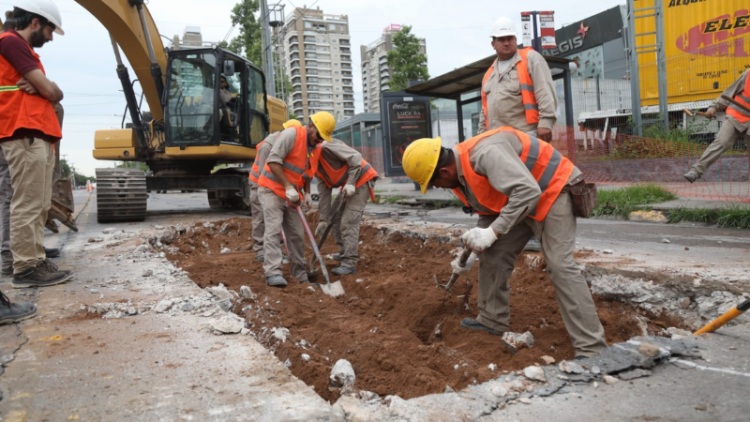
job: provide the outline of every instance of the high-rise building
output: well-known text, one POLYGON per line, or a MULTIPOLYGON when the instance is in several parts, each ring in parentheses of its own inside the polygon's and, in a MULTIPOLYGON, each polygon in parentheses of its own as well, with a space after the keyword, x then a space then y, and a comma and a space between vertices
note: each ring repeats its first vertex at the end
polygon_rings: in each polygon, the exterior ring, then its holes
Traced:
POLYGON ((309 116, 319 111, 328 111, 339 121, 355 115, 351 50, 348 19, 348 15, 325 15, 321 9, 297 8, 287 16, 283 32, 285 70, 292 84, 289 102, 292 113, 307 122, 309 116))
MULTIPOLYGON (((361 66, 362 73, 363 91, 364 113, 378 113, 380 110, 380 92, 387 91, 390 89, 391 72, 387 62, 387 53, 393 49, 392 37, 396 32, 400 31, 402 26, 398 24, 391 24, 384 29, 382 34, 378 39, 366 46, 360 46, 362 63, 361 66)), ((426 54, 426 43, 424 37, 420 39, 420 53, 426 54)))

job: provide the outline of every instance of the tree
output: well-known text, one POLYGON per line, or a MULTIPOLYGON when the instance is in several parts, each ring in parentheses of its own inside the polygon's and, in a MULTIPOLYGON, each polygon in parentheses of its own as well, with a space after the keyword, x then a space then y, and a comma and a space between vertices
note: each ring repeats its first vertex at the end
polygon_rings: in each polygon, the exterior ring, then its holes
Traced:
POLYGON ((63 179, 64 178, 69 178, 71 174, 71 166, 68 164, 66 159, 60 159, 60 167, 63 179))
POLYGON ((411 26, 405 25, 402 29, 393 35, 393 40, 394 49, 387 53, 387 62, 391 72, 390 91, 403 91, 407 86, 407 82, 411 80, 425 80, 429 79, 429 75, 427 67, 427 59, 426 55, 420 52, 420 40, 415 35, 411 33, 411 26))
POLYGON ((244 56, 259 67, 262 61, 261 25, 256 15, 259 9, 259 0, 242 0, 234 6, 231 15, 232 24, 239 27, 239 35, 231 40, 229 43, 222 41, 219 46, 244 56))

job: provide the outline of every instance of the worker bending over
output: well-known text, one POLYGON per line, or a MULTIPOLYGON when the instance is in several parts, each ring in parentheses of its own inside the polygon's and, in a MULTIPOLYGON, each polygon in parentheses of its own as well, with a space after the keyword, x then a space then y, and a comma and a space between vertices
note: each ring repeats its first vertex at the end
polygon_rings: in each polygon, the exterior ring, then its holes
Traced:
POLYGON ((339 275, 354 274, 358 257, 359 233, 361 219, 374 182, 378 175, 371 165, 364 160, 359 152, 336 138, 322 145, 316 176, 318 180, 320 222, 316 229, 315 236, 320 238, 331 220, 334 239, 339 248, 339 253, 334 254, 334 259, 341 262, 340 266, 333 269, 332 273, 339 275), (343 202, 340 206, 344 208, 336 215, 332 215, 335 211, 331 207, 332 189, 342 187, 341 194, 343 202))
POLYGON ((305 184, 305 174, 309 180, 316 171, 320 142, 331 140, 331 134, 335 127, 335 118, 328 112, 319 112, 310 117, 310 123, 305 127, 291 127, 281 132, 276 139, 260 174, 258 194, 260 198, 265 226, 264 242, 264 268, 266 283, 271 286, 286 286, 287 282, 282 273, 281 230, 285 232, 291 267, 291 275, 302 283, 308 282, 305 265, 304 244, 304 227, 295 208, 302 205, 309 209, 312 205, 312 199, 309 193, 309 184, 304 196, 300 194, 299 187, 305 184))
MULTIPOLYGON (((541 241, 548 272, 555 288, 562 317, 576 351, 576 357, 591 356, 606 346, 603 328, 599 320, 591 294, 581 271, 574 261, 576 223, 569 187, 583 182, 581 171, 549 144, 508 126, 484 132, 450 149, 441 147, 441 138, 417 140, 408 147, 403 156, 403 167, 408 177, 420 184, 423 194, 429 185, 452 189, 458 198, 479 215, 478 226, 465 232, 462 239, 467 246, 477 252, 480 263, 478 299, 479 315, 477 319, 465 318, 460 327, 500 335, 509 330, 509 281, 516 259, 531 236, 536 235, 541 241)), ((458 267, 457 260, 453 262, 454 272, 467 273, 474 262, 467 262, 466 267, 458 267)))

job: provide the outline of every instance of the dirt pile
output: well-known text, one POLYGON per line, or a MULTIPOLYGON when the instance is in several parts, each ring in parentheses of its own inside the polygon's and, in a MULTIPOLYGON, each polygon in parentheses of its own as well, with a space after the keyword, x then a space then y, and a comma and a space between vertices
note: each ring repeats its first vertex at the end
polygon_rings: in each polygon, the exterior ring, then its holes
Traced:
MULTIPOLYGON (((356 387, 382 396, 395 394, 405 398, 443 392, 447 386, 457 390, 470 384, 487 381, 506 371, 518 370, 535 363, 543 364, 542 355, 550 355, 558 361, 574 358, 574 351, 559 313, 555 294, 540 254, 524 254, 519 258, 511 281, 511 330, 515 332, 531 331, 536 345, 511 356, 495 336, 460 329, 461 318, 477 316, 477 267, 466 277, 461 277, 453 288, 454 296, 435 286, 434 276, 444 284, 450 276, 453 246, 396 235, 387 238, 374 226, 362 226, 360 260, 356 274, 340 278, 347 294, 335 299, 291 279, 285 265, 285 276, 290 282, 286 289, 270 288, 264 282, 263 270, 251 249, 251 219, 235 218, 175 235, 170 259, 202 287, 223 284, 239 293, 241 285, 249 286, 257 298, 244 300, 235 310, 246 319, 254 335, 288 365, 295 375, 310 385, 325 399, 336 400, 339 392, 328 390, 330 369, 339 358, 351 361, 356 373, 356 387), (226 247, 233 252, 220 253, 226 247)), ((642 334, 642 325, 649 322, 648 316, 642 316, 631 306, 596 297, 597 308, 610 344, 642 334)), ((336 245, 330 239, 323 248, 324 255, 337 252, 336 245)), ((668 323, 653 321, 648 326, 657 331, 668 323)), ((338 264, 328 260, 329 269, 338 264)))

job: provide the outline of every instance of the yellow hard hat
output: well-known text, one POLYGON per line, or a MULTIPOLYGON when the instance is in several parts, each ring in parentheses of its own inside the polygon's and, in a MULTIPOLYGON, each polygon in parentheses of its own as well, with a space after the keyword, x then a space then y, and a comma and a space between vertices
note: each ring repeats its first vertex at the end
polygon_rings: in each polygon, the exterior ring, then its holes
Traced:
POLYGON ((432 177, 439 160, 442 143, 440 136, 435 138, 422 138, 411 143, 404 152, 402 160, 402 164, 405 172, 408 177, 419 184, 423 195, 425 194, 428 187, 429 182, 432 177))
POLYGON ((283 126, 284 129, 287 129, 291 127, 301 127, 302 125, 300 121, 296 119, 291 119, 284 123, 283 126))
POLYGON ((312 122, 318 130, 320 136, 326 141, 331 142, 331 135, 335 128, 336 124, 335 118, 329 112, 322 111, 312 115, 310 118, 312 122))

